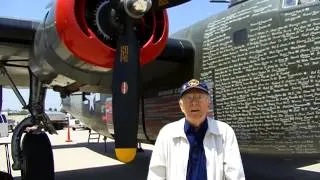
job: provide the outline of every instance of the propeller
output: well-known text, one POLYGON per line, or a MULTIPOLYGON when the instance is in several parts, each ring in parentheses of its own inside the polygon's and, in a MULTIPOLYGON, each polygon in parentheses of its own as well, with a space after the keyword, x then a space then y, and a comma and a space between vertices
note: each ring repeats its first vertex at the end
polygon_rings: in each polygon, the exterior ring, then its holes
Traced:
POLYGON ((116 51, 115 59, 113 64, 112 85, 112 91, 113 99, 112 97, 113 120, 114 127, 115 149, 116 155, 119 160, 123 162, 131 162, 135 157, 136 153, 139 110, 140 87, 141 83, 140 72, 140 45, 139 40, 136 35, 136 29, 134 25, 135 21, 143 16, 147 11, 151 9, 155 11, 170 7, 189 1, 190 0, 175 0, 169 1, 153 0, 155 1, 147 0, 113 0, 110 1, 112 8, 116 13, 116 20, 118 31, 116 51))
POLYGON ((135 157, 137 140, 136 139, 138 120, 137 118, 139 113, 139 94, 140 80, 139 76, 140 70, 139 58, 140 59, 139 43, 133 29, 133 22, 130 16, 124 16, 124 32, 118 37, 117 44, 116 59, 114 62, 113 71, 112 94, 112 101, 113 117, 115 136, 115 141, 116 155, 118 159, 124 162, 129 162, 135 157))

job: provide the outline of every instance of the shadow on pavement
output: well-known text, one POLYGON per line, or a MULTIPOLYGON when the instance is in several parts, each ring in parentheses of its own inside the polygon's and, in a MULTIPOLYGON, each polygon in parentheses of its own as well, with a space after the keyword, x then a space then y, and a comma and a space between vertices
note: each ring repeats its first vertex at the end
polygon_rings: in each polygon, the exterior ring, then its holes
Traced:
MULTIPOLYGON (((115 165, 100 167, 75 170, 59 172, 55 172, 55 180, 115 180, 129 179, 140 180, 145 180, 147 177, 149 163, 152 151, 148 150, 144 150, 144 152, 137 152, 137 155, 134 161, 130 163, 121 165, 115 165)), ((53 149, 70 148, 84 147, 102 155, 115 159, 114 146, 114 142, 106 142, 106 150, 104 142, 99 143, 84 143, 61 145, 53 145, 53 149)), ((20 180, 20 177, 16 177, 15 180, 20 180)))
MULTIPOLYGON (((319 160, 307 158, 293 159, 286 159, 247 155, 242 155, 243 164, 247 180, 320 180, 320 173, 296 169, 308 165, 319 163, 319 160)), ((91 168, 68 171, 60 172, 56 172, 56 180, 124 180, 128 179, 141 180, 145 180, 147 176, 149 163, 152 151, 148 150, 144 150, 146 151, 137 153, 137 157, 132 163, 121 165, 114 165, 95 168, 91 168)), ((109 157, 115 159, 114 148, 114 142, 106 142, 106 150, 104 142, 98 143, 85 143, 62 145, 54 145, 53 149, 83 147, 85 147, 95 152, 109 157)), ((20 180, 19 177, 14 180, 20 180)))
MULTIPOLYGON (((75 144, 57 145, 53 145, 52 148, 55 149, 71 148, 84 147, 89 149, 93 151, 102 155, 107 156, 111 158, 116 159, 115 155, 114 150, 115 147, 114 142, 105 142, 107 143, 102 142, 96 143, 98 142, 92 142, 88 143, 79 143, 75 144)), ((150 150, 145 150, 145 152, 148 152, 150 150)), ((139 154, 138 152, 137 154, 139 154)))
POLYGON ((301 158, 287 159, 271 157, 263 156, 246 155, 242 155, 243 166, 244 166, 246 177, 247 180, 257 180, 255 179, 264 180, 320 180, 320 173, 316 172, 308 171, 297 169, 298 168, 306 166, 313 164, 319 163, 319 158, 318 160, 310 158, 301 158))

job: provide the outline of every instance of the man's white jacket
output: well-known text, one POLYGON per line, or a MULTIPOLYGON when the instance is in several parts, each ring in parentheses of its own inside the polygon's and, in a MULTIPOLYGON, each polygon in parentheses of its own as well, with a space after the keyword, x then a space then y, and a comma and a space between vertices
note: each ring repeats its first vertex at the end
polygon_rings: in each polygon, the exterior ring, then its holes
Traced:
MULTIPOLYGON (((240 154, 236 137, 234 131, 230 126, 223 122, 207 117, 208 121, 208 128, 203 143, 206 157, 207 173, 207 180, 244 180, 245 178, 240 154)), ((153 151, 149 167, 148 180, 186 180, 187 168, 189 154, 189 143, 184 131, 184 127, 185 119, 183 118, 178 121, 168 124, 161 129, 157 138, 153 151)))

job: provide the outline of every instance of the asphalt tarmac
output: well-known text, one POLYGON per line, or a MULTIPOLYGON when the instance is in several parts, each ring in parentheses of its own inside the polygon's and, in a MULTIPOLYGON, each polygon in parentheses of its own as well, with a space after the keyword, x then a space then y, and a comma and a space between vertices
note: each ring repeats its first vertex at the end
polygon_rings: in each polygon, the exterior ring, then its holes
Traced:
POLYGON ((316 159, 312 158, 292 158, 294 157, 288 158, 284 158, 284 159, 259 156, 247 155, 242 155, 242 159, 245 172, 247 180, 320 180, 320 156, 316 159))
MULTIPOLYGON (((91 140, 88 144, 88 130, 84 130, 70 131, 71 138, 72 142, 66 142, 67 138, 67 130, 62 130, 58 131, 59 135, 49 135, 52 144, 55 163, 55 180, 111 180, 115 179, 119 180, 126 179, 135 179, 139 180, 146 179, 150 157, 152 152, 152 145, 142 144, 144 152, 138 153, 136 158, 132 163, 126 164, 116 160, 114 152, 114 144, 112 140, 108 140, 105 144, 102 136, 99 143, 95 140, 91 140)), ((7 172, 4 147, 0 147, 0 170, 7 172)), ((15 180, 20 180, 20 171, 12 171, 15 180)))
MULTIPOLYGON (((89 134, 87 130, 70 131, 70 135, 72 142, 66 142, 67 138, 67 130, 60 130, 58 135, 49 135, 52 144, 55 161, 55 172, 56 180, 122 180, 130 179, 137 180, 145 180, 147 176, 148 168, 153 146, 146 144, 142 144, 143 152, 139 152, 136 158, 132 163, 124 164, 116 160, 114 152, 114 144, 112 140, 108 140, 105 144, 101 136, 99 142, 96 140, 92 140, 88 144, 88 136, 89 134)), ((244 155, 242 156, 243 164, 245 169, 246 179, 251 180, 320 180, 320 157, 317 159, 278 159, 267 157, 261 157, 244 155)), ((6 171, 5 153, 4 148, 0 146, 0 171, 6 171)), ((15 180, 20 180, 20 171, 12 171, 15 180)))

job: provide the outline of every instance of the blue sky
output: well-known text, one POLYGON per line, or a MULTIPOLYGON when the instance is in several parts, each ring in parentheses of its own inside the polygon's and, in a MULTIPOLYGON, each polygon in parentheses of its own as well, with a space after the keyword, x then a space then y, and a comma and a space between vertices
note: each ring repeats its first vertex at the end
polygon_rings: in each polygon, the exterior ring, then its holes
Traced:
MULTIPOLYGON (((219 3, 209 3, 209 0, 194 0, 176 7, 171 8, 168 10, 169 20, 169 30, 171 34, 209 16, 217 13, 227 8, 227 4, 219 3)), ((42 20, 46 11, 45 9, 46 5, 51 1, 49 0, 1 0, 0 13, 0 17, 10 17, 26 19, 35 20, 39 21, 42 20)), ((11 89, 3 89, 3 109, 13 109, 20 110, 22 106, 16 97, 11 89)), ((59 94, 49 89, 47 93, 46 104, 46 109, 50 108, 55 108, 59 109, 61 102, 59 94)), ((26 101, 28 101, 28 89, 19 89, 26 101)))

